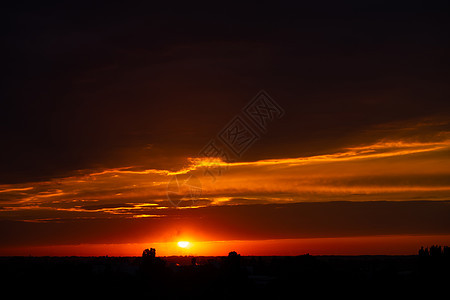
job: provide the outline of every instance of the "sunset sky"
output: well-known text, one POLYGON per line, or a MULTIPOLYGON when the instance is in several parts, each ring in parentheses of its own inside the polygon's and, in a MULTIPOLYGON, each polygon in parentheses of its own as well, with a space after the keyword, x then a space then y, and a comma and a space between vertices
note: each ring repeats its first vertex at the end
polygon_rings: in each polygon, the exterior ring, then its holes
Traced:
POLYGON ((3 37, 7 52, 2 83, 0 181, 0 255, 141 255, 143 248, 156 247, 158 255, 225 255, 233 249, 244 255, 353 254, 414 254, 421 245, 450 244, 450 75, 449 5, 414 1, 401 5, 351 2, 347 5, 332 3, 283 5, 266 2, 239 5, 166 6, 150 3, 127 7, 120 5, 98 6, 34 4, 5 9, 7 23, 3 37), (175 245, 179 241, 191 241, 185 250, 175 245))

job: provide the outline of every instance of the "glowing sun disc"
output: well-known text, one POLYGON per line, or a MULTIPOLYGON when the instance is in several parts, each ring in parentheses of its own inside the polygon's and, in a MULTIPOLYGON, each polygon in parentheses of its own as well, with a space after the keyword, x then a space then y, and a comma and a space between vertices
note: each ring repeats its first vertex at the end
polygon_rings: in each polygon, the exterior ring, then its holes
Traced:
POLYGON ((187 241, 179 241, 178 244, 179 247, 184 248, 188 247, 190 243, 187 241))

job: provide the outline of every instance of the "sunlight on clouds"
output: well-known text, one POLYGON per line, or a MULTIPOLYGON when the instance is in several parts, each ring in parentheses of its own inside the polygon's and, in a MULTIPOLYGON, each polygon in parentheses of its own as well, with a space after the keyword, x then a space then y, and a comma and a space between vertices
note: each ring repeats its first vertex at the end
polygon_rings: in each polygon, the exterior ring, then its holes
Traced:
POLYGON ((190 165, 178 171, 158 170, 152 169, 140 170, 135 167, 108 169, 42 182, 0 186, 1 204, 0 219, 8 219, 11 212, 36 212, 35 220, 45 220, 44 212, 50 215, 52 211, 70 213, 76 218, 76 214, 105 216, 141 218, 161 215, 153 212, 172 208, 166 197, 168 183, 174 175, 191 174, 201 179, 202 193, 194 204, 183 208, 193 208, 208 205, 235 205, 257 203, 271 203, 303 201, 328 201, 344 197, 348 200, 367 199, 368 195, 373 197, 393 200, 430 199, 447 199, 450 188, 450 159, 448 155, 450 140, 434 142, 382 141, 373 144, 349 147, 340 152, 306 157, 271 159, 257 161, 228 163, 216 158, 189 158, 190 165), (213 180, 205 171, 220 168, 223 172, 213 180))

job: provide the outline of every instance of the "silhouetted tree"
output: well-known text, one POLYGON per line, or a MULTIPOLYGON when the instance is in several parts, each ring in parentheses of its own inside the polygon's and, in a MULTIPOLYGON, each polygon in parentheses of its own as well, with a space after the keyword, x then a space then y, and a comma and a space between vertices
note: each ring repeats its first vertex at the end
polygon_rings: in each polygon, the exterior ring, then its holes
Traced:
POLYGON ((444 246, 443 251, 444 258, 445 257, 450 257, 450 247, 448 246, 444 246))
POLYGON ((153 281, 154 281, 162 276, 165 272, 165 261, 157 257, 156 256, 156 249, 152 248, 148 249, 144 249, 142 256, 142 260, 140 268, 141 274, 147 277, 151 277, 153 281))
POLYGON ((426 254, 425 250, 423 246, 422 245, 418 252, 418 254, 421 258, 422 257, 426 256, 426 254))
POLYGON ((152 248, 148 249, 145 249, 143 252, 142 256, 144 260, 150 260, 150 261, 155 259, 156 255, 156 249, 152 248))
POLYGON ((230 251, 228 255, 228 263, 231 268, 235 269, 239 269, 240 267, 240 254, 234 251, 230 251))
POLYGON ((424 248, 422 245, 418 252, 420 258, 421 257, 428 257, 429 255, 429 253, 428 248, 424 248))
POLYGON ((241 259, 240 254, 234 251, 230 251, 232 252, 229 252, 228 256, 225 260, 225 269, 226 273, 230 276, 234 276, 240 272, 240 261, 241 259))
POLYGON ((434 245, 430 247, 430 256, 436 258, 442 257, 441 256, 442 252, 441 251, 441 246, 435 245, 434 245))

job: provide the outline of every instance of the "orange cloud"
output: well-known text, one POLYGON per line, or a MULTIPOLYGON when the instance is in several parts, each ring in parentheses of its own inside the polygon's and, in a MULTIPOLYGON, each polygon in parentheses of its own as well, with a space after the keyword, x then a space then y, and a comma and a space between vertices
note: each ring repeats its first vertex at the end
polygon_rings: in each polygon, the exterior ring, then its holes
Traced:
MULTIPOLYGON (((353 146, 336 153, 306 157, 271 159, 254 161, 226 163, 218 159, 195 158, 190 160, 190 165, 177 171, 146 169, 142 170, 135 167, 109 169, 87 172, 81 175, 34 183, 4 185, 0 187, 1 196, 0 221, 29 222, 33 224, 60 224, 93 220, 157 220, 169 228, 174 228, 176 220, 192 210, 208 207, 248 206, 254 204, 281 204, 317 201, 385 201, 449 200, 450 174, 449 141, 432 142, 383 141, 369 145, 353 146), (186 194, 177 210, 167 198, 168 184, 174 176, 196 176, 201 183, 201 192, 193 199, 186 194), (211 178, 206 171, 216 171, 222 170, 215 178, 211 178)), ((201 230, 194 222, 191 227, 201 230)))

